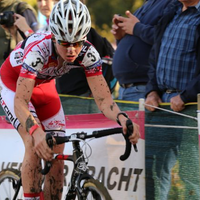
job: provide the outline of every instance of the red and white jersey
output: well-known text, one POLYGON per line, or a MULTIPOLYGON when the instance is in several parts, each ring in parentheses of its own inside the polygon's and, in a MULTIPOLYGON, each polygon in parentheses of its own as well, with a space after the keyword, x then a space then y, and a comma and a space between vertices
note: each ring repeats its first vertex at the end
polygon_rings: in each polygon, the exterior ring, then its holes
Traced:
POLYGON ((36 33, 32 35, 22 42, 17 45, 10 55, 3 64, 0 70, 1 79, 6 86, 14 91, 15 91, 16 87, 16 83, 19 76, 28 78, 35 79, 37 85, 41 83, 47 82, 52 79, 62 76, 64 74, 69 72, 71 68, 83 67, 86 77, 99 75, 102 74, 101 59, 99 54, 92 44, 90 44, 87 40, 84 44, 81 51, 76 59, 73 63, 68 63, 65 61, 62 66, 63 67, 58 68, 58 64, 57 55, 55 51, 54 45, 51 38, 51 33, 36 33))

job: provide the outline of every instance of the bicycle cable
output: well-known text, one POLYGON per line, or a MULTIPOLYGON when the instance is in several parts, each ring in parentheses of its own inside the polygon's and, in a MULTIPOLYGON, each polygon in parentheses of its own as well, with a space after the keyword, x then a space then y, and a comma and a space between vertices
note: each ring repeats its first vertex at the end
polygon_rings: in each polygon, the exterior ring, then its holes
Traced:
POLYGON ((90 139, 90 140, 87 141, 89 142, 83 141, 83 144, 81 148, 83 149, 84 147, 84 154, 86 162, 89 162, 89 158, 91 157, 92 153, 92 148, 89 144, 90 141, 94 139, 90 139), (89 147, 89 150, 86 149, 89 147), (86 153, 89 152, 88 154, 86 153))
POLYGON ((83 152, 83 155, 82 155, 78 158, 76 159, 75 163, 76 165, 83 156, 85 160, 87 163, 89 160, 89 158, 92 154, 92 149, 90 145, 84 140, 76 138, 77 139, 70 139, 70 141, 71 141, 75 140, 83 143, 83 146, 82 144, 81 148, 83 152), (86 151, 88 151, 86 149, 88 145, 90 151, 88 152, 90 152, 89 155, 88 155, 86 151), (85 149, 84 151, 83 149, 84 145, 85 146, 84 150, 85 149))

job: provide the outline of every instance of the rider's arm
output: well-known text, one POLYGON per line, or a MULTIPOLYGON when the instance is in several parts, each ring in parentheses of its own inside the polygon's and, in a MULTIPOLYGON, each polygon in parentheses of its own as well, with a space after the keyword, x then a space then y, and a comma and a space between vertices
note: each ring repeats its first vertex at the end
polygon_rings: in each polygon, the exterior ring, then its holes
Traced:
MULTIPOLYGON (((126 133, 127 129, 126 125, 127 117, 122 114, 119 114, 121 111, 113 99, 106 81, 102 74, 101 62, 100 57, 97 51, 91 46, 90 47, 87 51, 83 59, 82 64, 86 67, 84 67, 89 87, 90 87, 92 94, 99 109, 106 117, 114 121, 119 121, 120 124, 123 128, 123 132, 126 133)), ((134 131, 132 135, 129 139, 133 144, 137 143, 139 136, 139 128, 137 124, 134 124, 134 131)))
MULTIPOLYGON (((96 103, 101 112, 108 118, 114 121, 116 121, 117 116, 119 112, 122 112, 114 101, 111 95, 110 91, 106 82, 103 76, 104 75, 98 75, 96 76, 87 77, 87 80, 91 90, 96 103)), ((133 134, 130 139, 131 142, 135 144, 138 141, 139 137, 139 128, 137 124, 134 124, 134 130, 133 134)), ((123 128, 123 132, 126 133, 127 131, 126 124, 127 118, 123 115, 119 115, 119 121, 121 124, 123 128)))
MULTIPOLYGON (((15 111, 16 115, 20 122, 22 126, 26 131, 30 133, 30 128, 37 123, 36 121, 30 112, 28 106, 29 102, 30 102, 34 86, 35 86, 35 80, 37 76, 37 71, 43 68, 43 59, 41 55, 33 46, 32 49, 31 49, 24 51, 24 55, 26 55, 23 59, 23 63, 21 67, 20 73, 17 81, 15 97, 14 102, 15 111)), ((28 40, 26 45, 30 44, 28 40)))
MULTIPOLYGON (((116 103, 113 100, 108 86, 102 74, 97 76, 92 76, 87 78, 88 82, 89 85, 96 103, 100 111, 108 118, 112 120, 116 121, 116 117, 120 110, 116 103)), ((126 120, 126 118, 122 116, 121 121, 126 120)))
POLYGON ((53 151, 49 148, 48 147, 45 140, 45 134, 41 127, 35 127, 37 126, 39 121, 37 122, 30 112, 28 106, 28 104, 30 101, 35 81, 34 79, 19 77, 17 83, 17 87, 14 102, 14 106, 16 115, 20 122, 23 128, 23 130, 27 130, 19 132, 23 135, 23 134, 27 134, 29 133, 33 135, 34 141, 35 150, 38 156, 46 160, 51 160, 52 158, 53 151))
POLYGON ((31 127, 35 124, 37 124, 36 120, 33 117, 28 108, 28 104, 30 101, 33 89, 35 82, 35 80, 33 79, 21 77, 19 77, 17 83, 17 87, 14 101, 15 111, 16 115, 19 120, 21 124, 26 130, 28 132, 31 127))
MULTIPOLYGON (((39 126, 40 124, 38 118, 34 118, 30 111, 29 110, 29 103, 31 100, 33 90, 35 86, 36 79, 38 72, 39 71, 43 69, 44 61, 44 57, 42 53, 38 51, 38 45, 40 45, 40 43, 38 44, 37 42, 37 46, 34 46, 30 49, 26 48, 26 51, 24 51, 24 55, 23 62, 17 83, 15 97, 14 101, 15 113, 21 124, 21 125, 18 130, 20 134, 25 136, 26 138, 28 134, 29 134, 33 136, 34 146, 34 148, 38 156, 46 160, 51 160, 53 152, 50 148, 49 149, 45 140, 45 133, 41 127, 39 126)), ((26 45, 30 45, 31 38, 28 39, 26 45)))
MULTIPOLYGON (((102 69, 101 60, 100 56, 96 49, 90 44, 86 43, 86 47, 85 47, 87 50, 84 56, 82 61, 87 79, 88 84, 91 90, 92 94, 99 109, 106 117, 116 122, 116 118, 120 110, 116 103, 113 101, 109 88, 105 79, 102 73, 102 69)), ((120 115, 119 119, 121 124, 124 123, 121 121, 127 121, 126 117, 120 115)))

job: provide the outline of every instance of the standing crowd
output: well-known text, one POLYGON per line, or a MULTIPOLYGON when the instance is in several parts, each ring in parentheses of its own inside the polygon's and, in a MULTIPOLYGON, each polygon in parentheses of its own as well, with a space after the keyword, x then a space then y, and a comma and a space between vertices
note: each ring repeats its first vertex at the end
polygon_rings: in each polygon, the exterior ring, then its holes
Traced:
MULTIPOLYGON (((155 111, 155 107, 158 107, 161 102, 169 102, 172 110, 178 112, 184 110, 186 102, 197 102, 197 95, 200 91, 200 65, 199 61, 200 21, 200 0, 149 0, 133 14, 128 11, 125 13, 127 17, 123 17, 118 15, 114 15, 113 20, 112 32, 117 41, 117 48, 115 53, 112 67, 114 75, 118 80, 120 85, 119 94, 119 99, 137 101, 141 98, 145 99, 146 110, 155 111)), ((155 199, 155 181, 160 185, 157 189, 159 199, 164 200, 168 199, 171 182, 171 171, 176 162, 179 155, 182 133, 174 132, 173 137, 169 136, 167 131, 155 136, 163 145, 160 150, 156 145, 152 147, 151 152, 147 152, 146 161, 149 165, 146 169, 146 199, 150 200, 155 199), (155 168, 155 174, 152 173, 155 168)), ((181 179, 191 186, 193 193, 191 199, 200 200, 199 190, 199 186, 189 178, 185 179, 180 171, 179 175, 181 179)), ((198 152, 192 151, 189 156, 196 160, 199 160, 198 152)), ((191 195, 188 193, 186 199, 191 195)), ((152 141, 145 141, 150 144, 152 141)), ((152 134, 145 132, 146 135, 152 134)))
MULTIPOLYGON (((47 146, 46 139, 46 132, 53 132, 52 136, 56 135, 61 137, 65 135, 65 131, 66 125, 64 112, 56 87, 56 80, 72 70, 79 68, 83 74, 88 85, 88 93, 92 94, 99 110, 109 119, 114 121, 122 127, 124 134, 127 134, 127 122, 129 118, 125 112, 122 112, 112 97, 110 88, 103 75, 102 61, 99 53, 91 43, 86 39, 91 29, 91 18, 88 10, 85 4, 78 0, 70 0, 50 1, 38 0, 38 6, 41 11, 47 18, 49 31, 43 30, 33 30, 31 26, 26 19, 24 12, 20 14, 17 8, 24 3, 21 2, 12 8, 13 13, 9 12, 9 17, 7 21, 14 18, 13 23, 8 27, 6 23, 1 26, 10 37, 15 39, 17 44, 2 64, 0 71, 1 105, 6 114, 9 121, 18 132, 22 139, 25 148, 25 152, 21 170, 23 192, 25 200, 61 199, 62 195, 64 179, 64 161, 61 160, 54 162, 49 173, 45 176, 44 185, 42 189, 43 179, 41 172, 42 164, 41 159, 52 162, 54 153, 62 154, 64 149, 64 144, 60 145, 54 145, 52 149, 47 146), (46 8, 42 9, 45 4, 46 8)), ((136 123, 131 122, 134 129, 129 137, 130 142, 135 146, 140 136, 139 127, 136 123)), ((104 56, 112 56, 112 48, 110 54, 104 56)), ((93 31, 94 36, 100 37, 93 31)), ((27 8, 29 12, 33 10, 27 8)), ((75 78, 80 75, 76 74, 75 78)), ((9 2, 7 0, 3 3, 9 2)))
MULTIPOLYGON (((52 130, 58 135, 64 135, 65 123, 64 114, 58 93, 85 96, 93 96, 98 108, 108 119, 118 122, 122 127, 125 135, 127 129, 126 125, 127 113, 121 112, 111 95, 117 80, 120 86, 118 99, 122 100, 137 101, 141 98, 145 99, 146 109, 153 112, 162 102, 169 102, 172 110, 178 112, 184 110, 186 102, 197 102, 197 95, 200 91, 200 38, 200 0, 149 0, 132 14, 129 10, 125 12, 126 17, 115 14, 112 20, 112 33, 116 41, 117 46, 115 51, 108 41, 97 33, 95 29, 91 28, 91 21, 89 12, 84 1, 74 0, 37 0, 37 4, 40 11, 47 19, 47 26, 39 30, 34 8, 20 0, 0 0, 0 12, 13 11, 14 22, 9 26, 1 22, 0 33, 0 41, 5 44, 0 50, 0 60, 1 66, 0 73, 1 101, 2 107, 7 106, 15 120, 11 121, 9 117, 10 122, 20 134, 25 146, 25 154, 22 169, 22 177, 25 200, 41 199, 60 199, 62 194, 63 180, 63 162, 61 161, 55 164, 45 180, 45 189, 41 191, 42 178, 40 174, 35 175, 41 168, 40 159, 51 160, 53 152, 63 153, 64 146, 55 147, 52 151, 45 142, 45 132, 52 130), (50 127, 50 120, 57 120, 61 122, 55 127, 50 127), (105 75, 107 70, 110 74, 109 78, 105 75), (112 67, 108 63, 112 60, 112 67), (60 174, 56 174, 59 169, 60 174), (45 98, 41 98, 45 94, 45 98)), ((176 143, 170 144, 161 155, 151 155, 164 157, 155 167, 160 186, 160 200, 167 200, 170 188, 171 178, 171 170, 177 160, 181 137, 175 133, 176 143)), ((134 132, 129 138, 131 143, 136 144, 140 137, 138 125, 134 123, 134 132)), ((147 181, 147 200, 155 200, 154 190, 148 190, 148 185, 154 185, 155 180, 147 181)), ((194 187, 195 198, 200 199, 199 188, 194 187)), ((167 143, 168 137, 163 132, 163 141, 167 143)), ((152 169, 147 169, 147 176, 152 173, 152 169)), ((198 159, 191 153, 194 159, 198 159)))

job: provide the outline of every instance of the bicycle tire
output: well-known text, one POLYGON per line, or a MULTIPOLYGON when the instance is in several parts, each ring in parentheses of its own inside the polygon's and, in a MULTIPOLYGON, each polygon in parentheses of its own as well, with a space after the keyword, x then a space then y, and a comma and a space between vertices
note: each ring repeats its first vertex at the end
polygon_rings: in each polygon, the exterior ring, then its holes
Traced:
MULTIPOLYGON (((21 174, 22 173, 18 170, 14 169, 7 169, 0 171, 0 200, 13 200, 13 198, 20 180, 21 174)), ((16 199, 17 200, 23 200, 23 194, 21 193, 19 193, 16 199)))
POLYGON ((82 187, 83 189, 84 199, 87 200, 112 200, 111 196, 110 195, 107 190, 102 183, 97 180, 93 179, 89 179, 85 181, 82 187))

